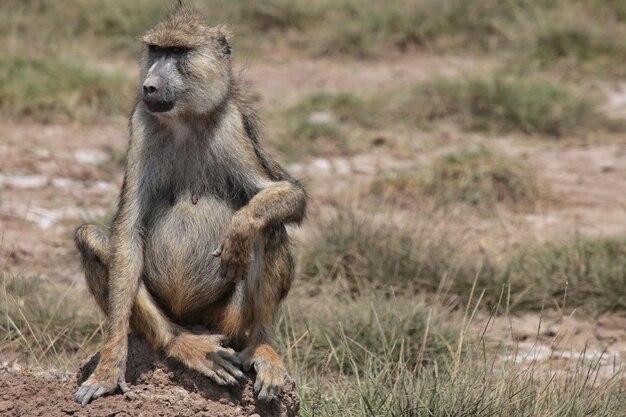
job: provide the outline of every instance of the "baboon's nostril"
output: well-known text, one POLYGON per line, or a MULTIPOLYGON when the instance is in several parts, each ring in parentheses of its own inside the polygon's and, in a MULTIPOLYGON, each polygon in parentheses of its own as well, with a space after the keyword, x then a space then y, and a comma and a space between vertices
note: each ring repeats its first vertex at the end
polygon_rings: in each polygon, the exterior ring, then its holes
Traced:
POLYGON ((143 88, 143 92, 144 94, 148 94, 153 93, 157 91, 157 89, 156 87, 152 85, 147 85, 149 86, 144 85, 143 88))

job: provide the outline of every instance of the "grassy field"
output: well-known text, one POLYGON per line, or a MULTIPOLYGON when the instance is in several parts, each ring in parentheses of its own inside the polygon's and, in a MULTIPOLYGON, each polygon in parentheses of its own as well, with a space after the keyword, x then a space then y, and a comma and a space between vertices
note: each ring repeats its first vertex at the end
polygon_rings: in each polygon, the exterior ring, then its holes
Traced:
MULTIPOLYGON (((229 22, 236 35, 232 40, 237 61, 249 67, 269 151, 306 183, 312 197, 310 214, 302 229, 293 232, 298 248, 297 277, 278 324, 278 346, 299 386, 303 416, 626 416, 624 375, 626 328, 612 339, 594 336, 580 346, 558 346, 560 331, 545 337, 540 323, 531 339, 494 333, 495 322, 554 314, 581 321, 623 316, 626 306, 626 229, 623 218, 625 109, 610 104, 620 100, 626 69, 626 2, 606 0, 394 0, 236 1, 190 1, 214 23, 229 22), (550 350, 554 356, 530 361, 526 343, 550 350)), ((75 370, 79 362, 101 345, 102 317, 88 298, 70 236, 73 228, 86 219, 109 217, 125 160, 125 122, 136 90, 137 35, 164 14, 167 1, 3 0, 0 11, 0 121, 7 133, 0 146, 0 207, 0 368, 75 370), (42 215, 54 225, 41 227, 42 215)))

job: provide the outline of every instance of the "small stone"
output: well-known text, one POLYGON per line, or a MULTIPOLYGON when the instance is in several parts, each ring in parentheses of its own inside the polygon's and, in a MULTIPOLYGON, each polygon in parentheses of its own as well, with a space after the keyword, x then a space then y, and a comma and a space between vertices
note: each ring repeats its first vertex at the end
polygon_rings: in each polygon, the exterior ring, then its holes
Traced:
POLYGON ((135 393, 131 391, 127 391, 124 395, 125 399, 129 401, 134 401, 139 399, 139 396, 135 393))
POLYGON ((335 172, 339 175, 345 175, 350 174, 352 170, 349 162, 345 159, 336 159, 333 164, 335 169, 335 172))
POLYGON ((330 112, 326 111, 317 111, 319 112, 314 112, 309 115, 308 120, 309 123, 315 125, 331 125, 335 123, 335 119, 334 115, 330 112))
POLYGON ((326 173, 332 170, 332 166, 329 160, 321 158, 317 158, 312 161, 311 165, 318 173, 321 172, 326 173))
POLYGON ((288 171, 295 175, 298 175, 304 172, 305 170, 305 166, 301 163, 293 163, 287 166, 288 171))
POLYGON ((74 152, 74 156, 77 161, 82 164, 96 165, 104 162, 108 160, 109 156, 104 152, 100 151, 84 150, 78 150, 74 152))

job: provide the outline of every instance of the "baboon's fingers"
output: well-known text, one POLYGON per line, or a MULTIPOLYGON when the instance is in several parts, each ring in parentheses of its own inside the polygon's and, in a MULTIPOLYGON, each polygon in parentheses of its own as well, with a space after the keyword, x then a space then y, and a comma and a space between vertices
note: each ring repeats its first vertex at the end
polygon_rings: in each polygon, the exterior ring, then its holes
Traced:
POLYGON ((212 254, 214 257, 218 257, 221 256, 223 249, 223 244, 222 242, 212 253, 212 254))
POLYGON ((237 353, 237 356, 242 365, 241 366, 242 369, 246 372, 250 371, 252 368, 253 364, 249 357, 249 355, 244 351, 242 352, 237 353))
POLYGON ((233 364, 238 367, 242 367, 242 361, 232 349, 223 349, 225 350, 220 350, 217 352, 220 357, 226 361, 233 364))
POLYGON ((218 352, 219 354, 230 355, 235 357, 237 361, 238 360, 240 359, 238 358, 235 350, 229 347, 222 347, 218 352))
POLYGON ((240 370, 228 360, 221 357, 217 357, 216 362, 226 370, 231 375, 240 380, 244 380, 247 379, 241 370, 240 370))
POLYGON ((238 385, 238 381, 224 368, 217 367, 215 371, 217 375, 218 375, 229 385, 238 385))
POLYGON ((214 370, 208 367, 204 367, 203 373, 212 380, 219 385, 227 385, 226 381, 219 376, 214 370))

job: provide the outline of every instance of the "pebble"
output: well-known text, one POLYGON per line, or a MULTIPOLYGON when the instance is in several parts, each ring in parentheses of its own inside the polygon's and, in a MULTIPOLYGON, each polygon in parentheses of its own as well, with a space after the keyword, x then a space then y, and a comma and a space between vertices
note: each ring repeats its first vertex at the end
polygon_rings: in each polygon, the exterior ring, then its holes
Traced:
POLYGON ((318 173, 321 172, 326 173, 331 171, 332 167, 332 166, 329 160, 321 158, 317 158, 312 161, 311 165, 318 173))
POLYGON ((139 397, 135 392, 129 391, 124 394, 125 399, 126 399, 130 401, 134 401, 140 398, 139 397))

